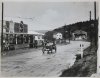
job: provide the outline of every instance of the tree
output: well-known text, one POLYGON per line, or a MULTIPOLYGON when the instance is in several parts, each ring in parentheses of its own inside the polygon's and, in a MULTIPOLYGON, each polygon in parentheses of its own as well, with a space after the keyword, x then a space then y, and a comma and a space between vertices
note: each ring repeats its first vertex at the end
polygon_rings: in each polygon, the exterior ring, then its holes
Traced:
POLYGON ((64 29, 63 34, 64 39, 67 39, 67 35, 66 30, 67 32, 67 28, 66 23, 63 27, 63 31, 64 29))
POLYGON ((69 38, 69 44, 70 42, 71 33, 70 35, 71 31, 71 30, 70 26, 68 26, 68 30, 69 38))

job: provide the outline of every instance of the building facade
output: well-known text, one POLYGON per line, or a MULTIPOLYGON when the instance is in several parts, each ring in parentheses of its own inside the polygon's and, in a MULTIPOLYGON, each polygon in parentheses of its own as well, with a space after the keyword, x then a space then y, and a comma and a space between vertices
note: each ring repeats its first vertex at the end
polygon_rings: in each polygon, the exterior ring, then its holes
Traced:
POLYGON ((73 32, 72 35, 72 39, 75 40, 86 40, 87 38, 87 32, 81 30, 77 30, 73 32))
POLYGON ((62 33, 58 32, 53 34, 53 38, 57 39, 55 40, 62 39, 63 39, 62 33))

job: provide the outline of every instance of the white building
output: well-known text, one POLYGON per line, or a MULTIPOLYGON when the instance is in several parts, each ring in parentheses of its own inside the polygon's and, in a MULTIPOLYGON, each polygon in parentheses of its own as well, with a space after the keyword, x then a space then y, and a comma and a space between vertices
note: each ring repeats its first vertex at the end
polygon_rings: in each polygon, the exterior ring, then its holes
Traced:
POLYGON ((63 38, 62 33, 58 32, 53 34, 53 38, 57 39, 55 40, 62 39, 63 38))
POLYGON ((35 36, 35 40, 45 40, 43 38, 44 34, 33 31, 29 31, 28 34, 31 34, 35 36))
POLYGON ((87 32, 81 30, 77 30, 72 33, 73 37, 73 40, 86 40, 87 38, 87 32))
POLYGON ((43 35, 44 37, 44 34, 33 31, 30 31, 27 33, 34 36, 34 40, 37 40, 37 44, 40 45, 42 45, 42 43, 44 40, 43 35))

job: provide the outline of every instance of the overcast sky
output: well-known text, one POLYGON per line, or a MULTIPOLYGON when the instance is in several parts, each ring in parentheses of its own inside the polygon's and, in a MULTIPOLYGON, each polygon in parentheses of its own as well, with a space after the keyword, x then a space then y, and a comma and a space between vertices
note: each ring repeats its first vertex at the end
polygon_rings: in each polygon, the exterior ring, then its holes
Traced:
POLYGON ((94 19, 93 12, 94 14, 94 3, 92 2, 5 2, 4 5, 4 19, 7 20, 12 20, 18 22, 22 21, 21 20, 25 23, 28 24, 28 29, 31 30, 43 30, 54 29, 58 27, 60 27, 66 24, 66 25, 71 24, 76 22, 85 21, 89 20, 89 12, 91 9, 92 13, 92 19, 94 19))

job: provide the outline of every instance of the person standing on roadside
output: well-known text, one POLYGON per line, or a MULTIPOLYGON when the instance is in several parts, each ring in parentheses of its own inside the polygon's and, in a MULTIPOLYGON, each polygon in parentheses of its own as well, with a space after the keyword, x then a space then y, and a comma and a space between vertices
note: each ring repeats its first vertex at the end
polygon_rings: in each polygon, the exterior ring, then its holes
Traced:
POLYGON ((35 48, 39 47, 37 45, 37 40, 35 40, 35 48))

